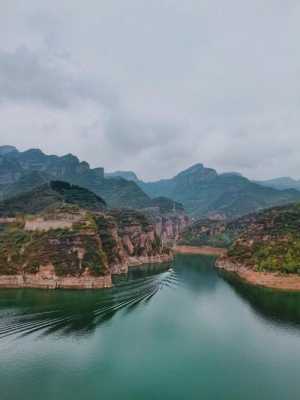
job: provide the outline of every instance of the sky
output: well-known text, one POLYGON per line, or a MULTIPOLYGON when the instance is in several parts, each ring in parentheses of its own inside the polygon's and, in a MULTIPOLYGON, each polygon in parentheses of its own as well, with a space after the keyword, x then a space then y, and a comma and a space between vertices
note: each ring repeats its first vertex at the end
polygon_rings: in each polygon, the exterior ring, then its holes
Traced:
POLYGON ((134 170, 142 179, 151 180, 171 176, 195 163, 200 162, 219 171, 237 171, 253 179, 264 179, 279 176, 291 176, 300 179, 300 53, 299 48, 300 26, 300 0, 225 0, 50 0, 2 0, 0 18, 0 145, 11 144, 22 150, 40 148, 47 153, 62 155, 71 152, 94 167, 104 166, 106 170, 134 170))

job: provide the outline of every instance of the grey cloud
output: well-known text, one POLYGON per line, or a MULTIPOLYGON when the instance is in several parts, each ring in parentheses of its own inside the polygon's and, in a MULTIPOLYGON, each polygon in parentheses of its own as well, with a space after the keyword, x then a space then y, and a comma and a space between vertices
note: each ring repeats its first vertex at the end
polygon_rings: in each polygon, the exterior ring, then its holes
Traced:
POLYGON ((128 154, 129 155, 138 153, 136 152, 148 151, 154 148, 159 148, 172 142, 172 138, 178 133, 178 127, 174 124, 152 120, 134 117, 124 111, 120 111, 110 114, 106 119, 104 127, 106 141, 110 144, 112 148, 128 154))
POLYGON ((110 155, 111 153, 118 161, 118 165, 122 168, 130 167, 132 169, 139 172, 140 176, 146 179, 160 178, 176 172, 181 168, 188 166, 193 160, 191 159, 196 143, 187 139, 185 134, 188 130, 188 126, 182 122, 174 121, 162 121, 157 119, 145 118, 138 118, 133 116, 128 112, 119 110, 107 117, 103 126, 103 142, 110 155), (148 166, 145 171, 146 164, 148 166))
POLYGON ((118 99, 112 90, 103 84, 84 75, 84 71, 80 75, 69 70, 64 65, 63 60, 56 57, 49 58, 44 54, 39 54, 30 50, 25 46, 17 48, 14 52, 0 51, 0 100, 3 102, 9 101, 18 102, 33 102, 42 104, 49 107, 62 108, 68 107, 77 101, 89 101, 99 102, 100 105, 111 108, 117 104, 118 99))
POLYGON ((22 3, 17 0, 4 0, 5 6, 1 10, 0 21, 2 33, 0 37, 0 142, 28 147, 41 146, 45 151, 62 153, 71 151, 95 165, 103 165, 109 169, 134 169, 140 175, 148 179, 169 176, 195 162, 202 162, 221 171, 237 170, 253 178, 266 178, 278 175, 289 175, 300 177, 300 163, 297 151, 300 145, 300 118, 298 110, 300 103, 300 57, 298 49, 300 6, 297 0, 254 0, 250 2, 231 0, 222 3, 216 0, 130 0, 123 2, 116 0, 91 0, 87 3, 70 0, 54 0, 50 3, 31 0, 22 3))

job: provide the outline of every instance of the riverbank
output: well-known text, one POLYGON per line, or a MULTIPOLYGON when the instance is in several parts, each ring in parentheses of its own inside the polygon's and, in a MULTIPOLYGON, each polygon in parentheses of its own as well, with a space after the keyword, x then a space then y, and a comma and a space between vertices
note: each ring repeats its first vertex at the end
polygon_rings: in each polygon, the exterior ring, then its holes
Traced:
POLYGON ((173 249, 175 254, 181 254, 210 255, 219 257, 215 264, 217 268, 234 274, 243 280, 250 284, 279 290, 290 291, 300 291, 300 276, 293 274, 288 275, 286 274, 267 272, 260 272, 247 268, 243 265, 234 263, 226 257, 227 250, 223 248, 219 248, 208 246, 186 246, 177 246, 173 249))
POLYGON ((260 286, 273 289, 287 291, 300 291, 300 276, 293 274, 284 274, 268 272, 261 272, 255 271, 244 266, 240 264, 236 264, 227 259, 221 259, 216 260, 216 267, 221 270, 227 271, 236 275, 243 280, 253 285, 260 286))
POLYGON ((97 289, 110 288, 113 286, 112 281, 112 275, 126 274, 129 268, 141 266, 148 264, 157 264, 170 262, 173 258, 172 254, 163 254, 161 255, 151 256, 129 257, 127 263, 112 266, 111 273, 103 276, 96 277, 84 274, 78 277, 70 276, 65 276, 61 277, 56 275, 54 267, 51 265, 41 266, 38 273, 33 274, 5 275, 0 275, 0 288, 7 289, 27 288, 50 289, 97 289))
POLYGON ((223 256, 227 254, 227 250, 223 248, 220 248, 208 246, 196 246, 178 245, 180 246, 175 246, 173 250, 175 254, 191 254, 204 255, 223 256))
POLYGON ((13 275, 4 275, 0 276, 0 288, 12 289, 23 288, 53 289, 94 289, 107 288, 112 287, 112 282, 111 275, 107 275, 99 277, 81 276, 83 277, 66 277, 50 276, 46 277, 39 273, 35 274, 13 275))

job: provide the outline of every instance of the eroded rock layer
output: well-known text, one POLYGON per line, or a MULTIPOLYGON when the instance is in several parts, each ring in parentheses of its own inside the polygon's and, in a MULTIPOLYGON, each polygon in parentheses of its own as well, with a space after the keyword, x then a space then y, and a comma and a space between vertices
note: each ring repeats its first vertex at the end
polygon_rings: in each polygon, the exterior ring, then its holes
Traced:
POLYGON ((0 226, 0 287, 78 288, 93 288, 108 287, 112 285, 111 274, 127 273, 129 266, 147 263, 168 262, 173 258, 169 243, 176 239, 188 221, 181 215, 174 215, 152 218, 134 210, 114 210, 103 212, 94 212, 82 209, 73 205, 60 205, 46 210, 38 215, 22 215, 3 220, 0 226))

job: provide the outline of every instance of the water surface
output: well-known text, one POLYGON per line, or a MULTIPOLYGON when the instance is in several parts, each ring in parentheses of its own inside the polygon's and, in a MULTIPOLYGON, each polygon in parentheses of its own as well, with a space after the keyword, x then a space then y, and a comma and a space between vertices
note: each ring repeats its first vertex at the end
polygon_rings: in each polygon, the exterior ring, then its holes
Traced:
POLYGON ((161 266, 132 270, 128 276, 116 279, 114 289, 90 291, 0 290, 0 400, 86 400, 93 399, 152 400, 159 399, 186 400, 190 399, 259 400, 287 400, 300 398, 300 295, 295 293, 285 293, 248 286, 226 275, 220 275, 213 267, 213 258, 201 256, 177 256, 170 271, 161 266))

